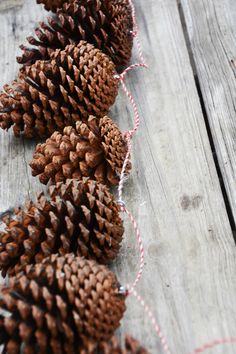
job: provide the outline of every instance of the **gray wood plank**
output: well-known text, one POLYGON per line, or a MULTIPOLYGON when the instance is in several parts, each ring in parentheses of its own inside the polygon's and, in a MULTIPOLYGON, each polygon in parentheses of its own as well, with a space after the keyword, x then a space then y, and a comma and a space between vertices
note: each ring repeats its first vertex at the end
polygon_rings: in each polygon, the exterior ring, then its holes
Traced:
MULTIPOLYGON (((22 203, 27 198, 32 198, 35 190, 41 188, 40 184, 37 180, 32 178, 30 170, 28 166, 28 162, 31 158, 36 143, 21 139, 17 139, 13 136, 12 132, 8 133, 1 131, 0 140, 0 213, 5 211, 22 203)), ((1 87, 15 78, 19 67, 15 59, 16 55, 20 52, 18 48, 20 44, 24 43, 25 38, 33 32, 33 28, 36 27, 36 21, 42 20, 45 16, 42 6, 36 6, 33 1, 19 1, 9 1, 8 6, 12 5, 10 10, 0 12, 0 55, 1 77, 0 81, 1 87)))
MULTIPOLYGON (((193 349, 195 345, 220 336, 234 334, 236 330, 235 311, 236 300, 235 257, 235 248, 209 145, 208 139, 184 40, 183 33, 175 0, 135 0, 142 40, 150 70, 138 70, 129 74, 129 85, 137 100, 139 109, 142 115, 141 129, 134 141, 133 172, 125 187, 125 197, 128 206, 138 220, 145 246, 146 258, 144 277, 138 287, 138 291, 148 302, 169 340, 173 353, 183 354, 193 349)), ((12 133, 0 132, 0 212, 22 202, 25 198, 32 197, 35 191, 41 188, 37 180, 31 177, 27 164, 31 157, 34 144, 13 138, 12 133)), ((30 0, 25 0, 23 7, 0 13, 0 63, 2 70, 0 85, 14 78, 17 68, 14 59, 17 46, 31 30, 35 20, 47 15, 30 0)), ((133 298, 129 298, 127 314, 122 324, 121 334, 128 332, 136 336, 149 348, 151 353, 161 352, 158 339, 143 311, 133 298)), ((126 235, 120 256, 113 266, 123 284, 134 280, 138 261, 138 251, 134 247, 134 238, 130 225, 126 220, 126 235)), ((127 129, 132 123, 132 112, 122 90, 110 115, 119 122, 123 129, 127 129)), ((234 353, 233 347, 228 346, 223 353, 234 353)), ((223 352, 215 350, 214 354, 223 352)))
POLYGON ((196 64, 196 68, 202 92, 208 118, 214 142, 219 163, 227 193, 231 206, 234 218, 236 221, 236 118, 236 110, 235 106, 236 96, 236 68, 235 64, 236 52, 236 3, 232 0, 181 0, 184 15, 186 22, 192 50, 196 64))
MULTIPOLYGON (((132 178, 128 183, 126 189, 128 205, 138 219, 144 240, 146 252, 146 264, 144 277, 138 288, 139 292, 147 299, 169 339, 173 353, 186 353, 196 345, 214 338, 235 333, 235 261, 235 247, 218 182, 203 118, 191 70, 178 13, 176 1, 164 0, 143 1, 136 0, 141 37, 147 59, 150 66, 150 71, 134 71, 129 77, 130 87, 135 94, 143 118, 140 131, 135 139, 134 154, 134 168, 132 178)), ((149 323, 139 306, 131 299, 127 317, 124 321, 124 328, 144 339, 144 343, 149 343, 152 353, 161 352, 149 323)), ((132 249, 133 242, 130 238, 131 229, 127 227, 127 238, 117 269, 121 277, 129 280, 133 278, 132 274, 137 267, 137 252, 132 249)), ((130 123, 130 115, 124 98, 120 96, 114 113, 124 128, 130 123)), ((235 348, 227 346, 223 349, 215 349, 213 353, 235 353, 235 348)))

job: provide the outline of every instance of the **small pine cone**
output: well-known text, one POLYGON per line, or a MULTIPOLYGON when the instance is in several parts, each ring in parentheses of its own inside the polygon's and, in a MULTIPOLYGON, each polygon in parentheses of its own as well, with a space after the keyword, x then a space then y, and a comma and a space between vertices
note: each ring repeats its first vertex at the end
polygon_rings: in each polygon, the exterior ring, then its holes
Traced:
POLYGON ((115 275, 105 267, 71 254, 64 256, 52 255, 39 264, 27 266, 23 272, 10 279, 10 285, 2 289, 2 295, 0 301, 0 309, 7 312, 6 316, 1 310, 0 317, 0 344, 3 344, 5 352, 9 354, 17 354, 21 352, 25 354, 74 354, 88 354, 100 342, 109 340, 118 326, 125 310, 125 298, 115 275))
POLYGON ((26 211, 18 210, 15 219, 10 218, 5 221, 7 226, 4 232, 0 232, 0 268, 4 277, 7 274, 12 275, 16 274, 23 269, 25 265, 33 263, 38 263, 48 256, 54 253, 59 253, 61 256, 71 252, 79 256, 83 256, 89 259, 93 259, 102 264, 107 264, 116 257, 119 251, 124 230, 122 221, 119 215, 120 207, 114 200, 112 195, 105 186, 94 181, 84 179, 83 181, 67 180, 65 184, 59 183, 55 186, 51 186, 49 190, 51 197, 49 201, 41 192, 38 197, 37 203, 30 202, 26 207, 26 211))
MULTIPOLYGON (((132 14, 131 8, 129 0, 67 0, 57 12, 56 19, 49 17, 48 23, 42 22, 35 31, 36 37, 31 36, 26 39, 32 47, 20 46, 23 51, 22 56, 17 58, 18 63, 30 65, 39 59, 48 59, 52 50, 63 48, 67 45, 73 43, 77 44, 81 40, 85 40, 101 50, 110 57, 119 69, 127 65, 131 57, 133 41, 132 31, 133 27, 132 14)), ((56 11, 56 2, 60 6, 63 1, 59 1, 39 0, 49 9, 56 11)))
POLYGON ((104 116, 114 102, 118 92, 118 82, 115 76, 115 67, 111 60, 99 50, 87 42, 81 41, 77 46, 73 45, 69 45, 63 50, 58 50, 52 53, 50 61, 38 61, 34 64, 22 70, 17 81, 13 83, 12 87, 5 85, 5 92, 0 93, 0 127, 4 129, 9 129, 13 124, 13 129, 16 136, 19 136, 22 130, 26 138, 31 138, 35 135, 42 137, 49 136, 56 130, 61 132, 65 126, 72 125, 81 120, 86 121, 91 114, 100 118, 104 116))
POLYGON ((37 0, 37 3, 40 4, 44 4, 44 6, 47 11, 51 11, 55 12, 58 10, 56 9, 62 8, 63 4, 67 1, 65 0, 37 0))
MULTIPOLYGON (((122 349, 120 345, 119 344, 118 340, 114 335, 109 342, 104 342, 99 345, 99 347, 98 354, 148 354, 147 350, 142 347, 138 341, 133 338, 129 336, 126 336, 125 343, 125 349, 122 349)), ((92 353, 95 354, 95 353, 96 352, 92 353)))
MULTIPOLYGON (((47 184, 49 180, 53 183, 64 181, 68 178, 74 178, 81 179, 82 176, 89 177, 107 185, 114 185, 118 184, 119 180, 118 176, 121 172, 124 161, 127 154, 127 145, 118 127, 111 119, 106 116, 99 120, 92 116, 89 116, 88 123, 76 122, 76 130, 71 126, 64 128, 63 134, 56 132, 44 143, 37 146, 32 161, 30 165, 32 169, 32 176, 39 176, 41 183, 47 184)), ((127 167, 127 174, 132 165, 129 163, 127 167)))

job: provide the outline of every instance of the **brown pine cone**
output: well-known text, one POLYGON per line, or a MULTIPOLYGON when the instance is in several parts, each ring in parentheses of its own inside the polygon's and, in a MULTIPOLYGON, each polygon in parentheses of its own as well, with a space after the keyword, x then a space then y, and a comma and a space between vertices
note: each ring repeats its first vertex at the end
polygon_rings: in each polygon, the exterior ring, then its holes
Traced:
POLYGON ((10 286, 2 289, 2 295, 0 301, 0 309, 7 312, 0 312, 0 344, 3 344, 5 352, 9 354, 17 354, 21 351, 25 354, 33 354, 37 353, 44 354, 58 354, 89 353, 100 342, 109 340, 118 326, 125 310, 125 297, 115 275, 105 267, 71 254, 64 256, 52 255, 39 264, 27 266, 24 272, 10 279, 10 286))
POLYGON ((119 344, 118 340, 115 336, 108 342, 104 342, 99 345, 99 349, 98 352, 94 352, 93 354, 97 353, 100 354, 148 354, 147 350, 142 347, 138 341, 133 338, 129 336, 126 336, 125 343, 125 349, 122 349, 120 345, 119 344))
POLYGON ((13 129, 16 136, 19 136, 22 130, 27 138, 31 138, 36 134, 41 137, 50 136, 55 130, 62 131, 65 126, 74 125, 76 121, 82 120, 86 121, 91 114, 95 115, 99 118, 103 117, 114 102, 118 92, 118 82, 115 78, 115 67, 111 60, 99 50, 87 42, 81 41, 77 46, 73 45, 69 45, 63 50, 58 50, 52 53, 50 61, 38 61, 34 64, 23 69, 17 81, 12 83, 12 87, 5 85, 5 92, 0 93, 0 127, 4 129, 9 129, 13 124, 13 129))
MULTIPOLYGON (((42 22, 35 31, 36 37, 31 36, 26 38, 32 47, 20 46, 23 51, 22 56, 17 58, 18 63, 29 65, 39 59, 48 59, 51 51, 59 48, 63 48, 67 45, 73 43, 77 44, 81 40, 85 40, 108 55, 118 67, 126 66, 130 60, 133 42, 132 30, 133 24, 129 0, 67 0, 57 12, 56 19, 49 17, 48 23, 42 22)), ((60 1, 39 0, 49 9, 56 11, 56 2, 60 5, 64 1, 60 1)))
POLYGON ((83 181, 67 180, 65 184, 59 183, 55 186, 51 186, 49 190, 51 199, 47 200, 43 193, 39 194, 38 199, 36 203, 30 202, 26 207, 26 211, 18 210, 15 219, 9 218, 6 222, 6 230, 0 233, 0 268, 4 277, 7 274, 12 275, 17 274, 25 265, 33 263, 38 263, 46 257, 54 253, 58 253, 62 255, 72 252, 77 255, 96 260, 102 264, 107 264, 116 257, 119 251, 124 230, 122 221, 119 215, 120 207, 114 200, 113 195, 107 190, 106 186, 90 180, 84 179, 83 181))
POLYGON ((58 9, 62 7, 65 2, 68 2, 65 0, 37 0, 37 3, 40 4, 44 4, 44 6, 47 11, 51 11, 56 12, 57 10, 58 9))
MULTIPOLYGON (((64 128, 63 134, 56 132, 44 143, 37 146, 32 161, 30 165, 32 169, 32 175, 35 176, 39 175, 40 183, 47 184, 49 180, 53 183, 60 181, 64 181, 68 178, 74 178, 81 179, 82 176, 89 177, 107 185, 115 185, 119 183, 118 173, 120 175, 127 152, 127 145, 118 127, 111 119, 106 116, 98 120, 93 116, 89 116, 88 123, 76 122, 76 130, 71 126, 64 128)), ((127 167, 127 173, 130 171, 131 163, 127 167)))

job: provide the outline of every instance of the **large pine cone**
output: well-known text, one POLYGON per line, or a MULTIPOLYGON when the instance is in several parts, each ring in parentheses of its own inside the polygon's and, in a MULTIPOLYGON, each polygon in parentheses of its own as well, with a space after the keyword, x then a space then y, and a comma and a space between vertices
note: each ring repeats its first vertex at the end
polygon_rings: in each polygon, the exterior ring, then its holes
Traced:
POLYGON ((57 9, 61 8, 64 3, 68 1, 64 0, 37 0, 37 3, 40 4, 44 4, 44 6, 47 11, 51 11, 56 12, 57 10, 57 9))
POLYGON ((22 130, 27 138, 31 138, 36 134, 42 137, 48 136, 57 130, 62 131, 65 126, 74 125, 76 121, 81 120, 86 121, 91 114, 95 115, 99 118, 103 117, 114 102, 118 92, 118 81, 114 78, 115 68, 111 60, 99 50, 94 48, 94 46, 83 41, 82 40, 77 46, 73 45, 66 46, 65 50, 58 50, 52 53, 50 61, 38 61, 34 64, 25 68, 19 76, 17 82, 13 82, 12 87, 5 85, 5 91, 0 94, 0 128, 7 129, 13 125, 13 129, 16 136, 18 136, 22 130))
MULTIPOLYGON (((82 176, 89 177, 107 185, 108 184, 116 185, 119 181, 118 174, 120 175, 127 152, 127 145, 118 127, 111 119, 106 116, 99 120, 92 116, 90 116, 88 123, 76 122, 76 130, 71 126, 64 128, 63 134, 56 132, 44 143, 37 146, 32 161, 30 165, 32 169, 32 176, 39 176, 41 183, 47 184, 49 180, 53 183, 60 181, 64 181, 68 178, 74 178, 81 179, 82 176)), ((127 165, 127 172, 129 172, 131 165, 127 165)))
POLYGON ((129 336, 126 336, 125 343, 125 349, 122 349, 116 337, 114 336, 109 342, 105 343, 105 342, 100 345, 99 344, 99 349, 97 352, 93 352, 93 354, 144 354, 148 354, 147 350, 142 347, 138 341, 133 338, 129 336))
POLYGON ((125 310, 125 298, 115 275, 104 266, 98 265, 93 261, 86 260, 68 253, 64 258, 56 255, 47 258, 40 264, 27 266, 24 272, 10 279, 10 286, 2 289, 2 297, 0 301, 0 309, 7 311, 7 315, 1 312, 0 319, 0 344, 4 344, 4 350, 9 354, 19 354, 21 350, 25 354, 49 354, 53 353, 58 354, 89 353, 100 342, 109 340, 118 326, 125 310))
MULTIPOLYGON (((39 27, 35 30, 36 38, 31 36, 26 39, 33 47, 28 48, 22 45, 23 56, 17 58, 18 62, 24 64, 31 64, 39 59, 48 59, 51 51, 59 48, 63 48, 68 44, 74 43, 76 44, 81 40, 85 40, 108 55, 118 67, 122 67, 128 63, 131 57, 133 38, 131 33, 133 26, 129 0, 68 0, 57 12, 56 20, 50 17, 47 23, 40 23, 39 27)), ((55 2, 60 4, 64 1, 57 1, 41 0, 47 7, 55 11, 55 2)))
POLYGON ((39 262, 44 258, 54 253, 58 253, 62 255, 72 252, 77 255, 96 260, 100 263, 107 264, 117 256, 124 231, 122 221, 119 215, 119 206, 114 200, 112 195, 105 186, 90 180, 79 181, 73 180, 67 180, 65 184, 60 183, 50 187, 50 193, 51 199, 47 200, 45 196, 41 193, 38 197, 37 203, 30 202, 26 207, 26 211, 19 210, 16 215, 16 219, 9 219, 5 221, 7 226, 4 232, 0 232, 0 268, 4 277, 7 274, 12 275, 17 274, 25 265, 39 262))

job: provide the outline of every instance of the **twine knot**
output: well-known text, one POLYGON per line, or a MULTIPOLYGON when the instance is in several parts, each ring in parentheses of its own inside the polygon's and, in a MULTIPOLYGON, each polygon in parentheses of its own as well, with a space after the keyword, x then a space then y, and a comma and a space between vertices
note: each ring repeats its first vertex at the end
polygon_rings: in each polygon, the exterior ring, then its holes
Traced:
POLYGON ((117 200, 117 204, 118 204, 123 208, 127 207, 126 206, 125 202, 121 199, 119 199, 117 200))

